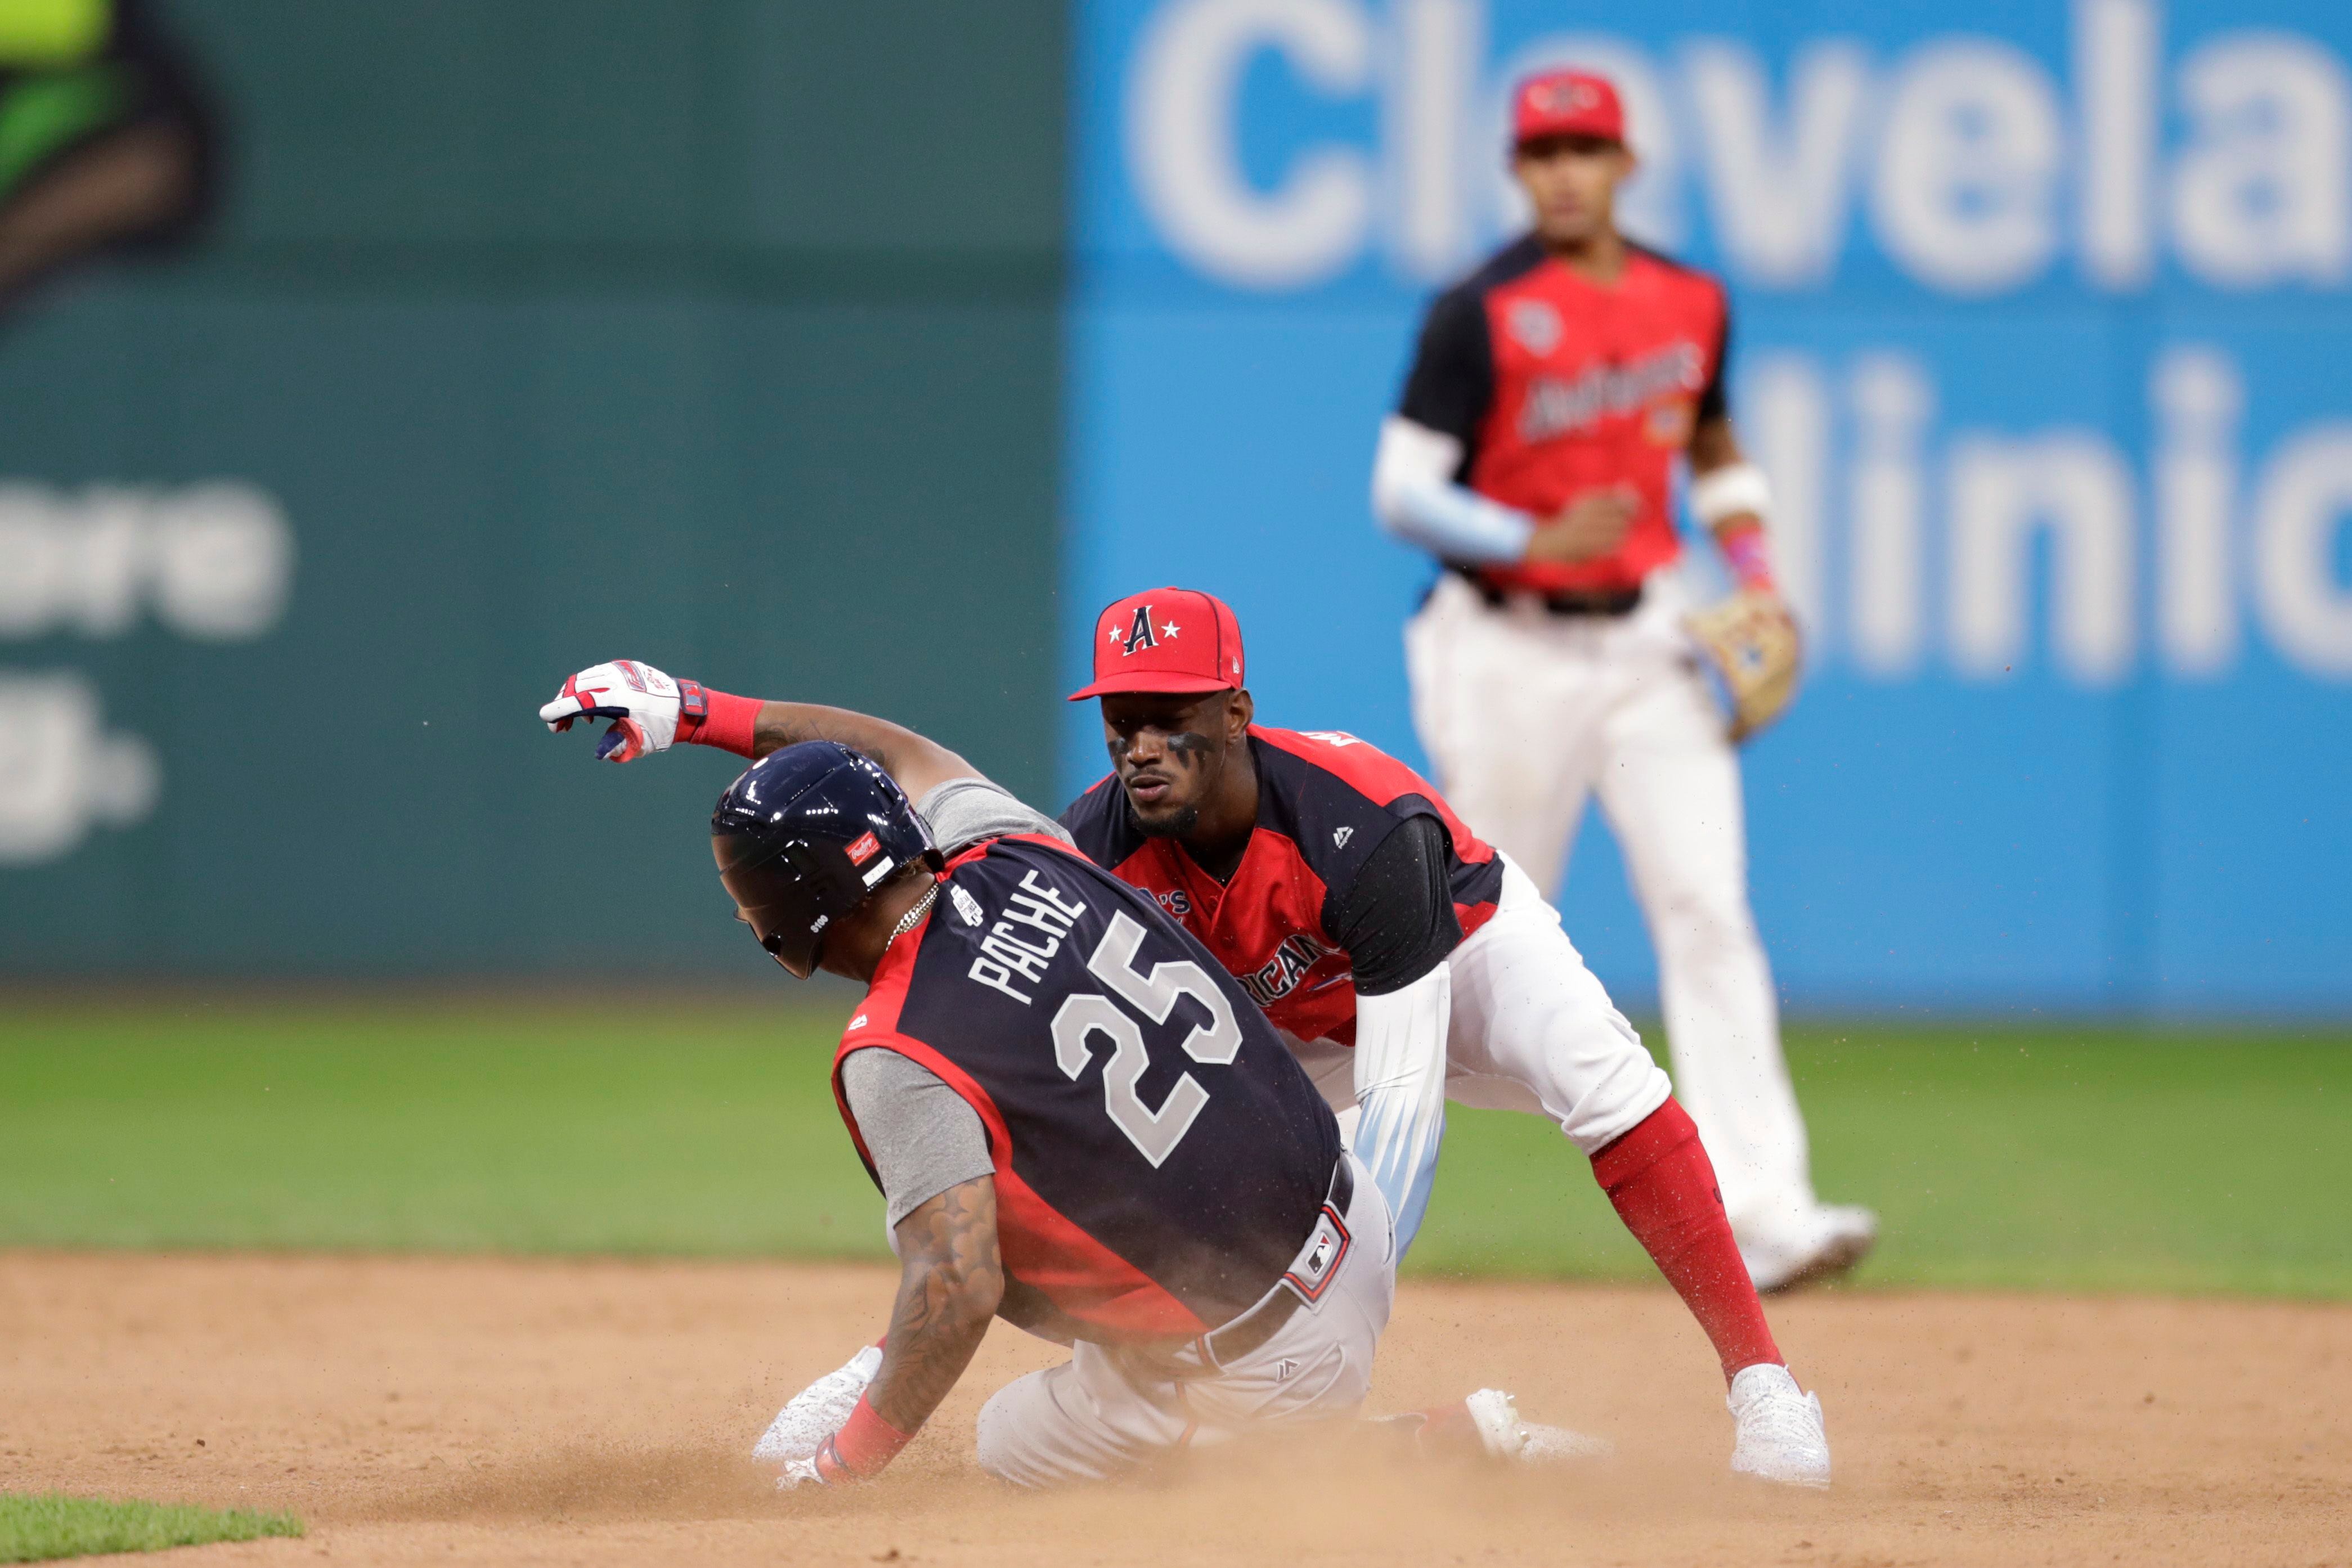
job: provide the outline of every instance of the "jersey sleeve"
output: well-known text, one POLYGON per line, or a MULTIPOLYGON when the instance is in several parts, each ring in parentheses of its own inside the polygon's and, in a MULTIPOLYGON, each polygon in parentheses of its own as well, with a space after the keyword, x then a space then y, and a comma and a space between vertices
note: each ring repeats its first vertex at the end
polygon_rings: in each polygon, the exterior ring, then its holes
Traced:
POLYGON ((1726 387, 1730 355, 1732 329, 1728 298, 1718 294, 1719 321, 1717 344, 1710 376, 1700 395, 1696 413, 1697 422, 1701 423, 1725 419, 1728 414, 1726 387))
POLYGON ((1102 868, 1114 871, 1140 846, 1140 839, 1131 826, 1123 791, 1115 776, 1107 776, 1066 807, 1059 819, 1064 837, 1079 852, 1102 868))
POLYGON ((1476 435, 1493 399, 1495 382, 1493 352, 1481 292, 1465 286, 1446 292, 1435 300, 1425 319, 1397 413, 1406 420, 1460 440, 1466 454, 1475 447, 1476 435))

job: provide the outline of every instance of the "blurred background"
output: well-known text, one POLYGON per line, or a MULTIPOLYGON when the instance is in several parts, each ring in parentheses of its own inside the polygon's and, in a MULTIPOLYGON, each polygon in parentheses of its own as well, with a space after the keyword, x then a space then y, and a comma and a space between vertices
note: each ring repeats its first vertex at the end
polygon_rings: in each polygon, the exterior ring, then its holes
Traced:
MULTIPOLYGON (((625 654, 730 690, 866 707, 932 732, 1048 810, 1101 771, 1091 712, 1065 707, 1096 608, 1133 588, 1180 580, 1235 604, 1268 722, 1354 731, 1413 760, 1399 632, 1431 570, 1374 530, 1366 498, 1372 445, 1428 297, 1514 231, 1501 105, 1528 69, 1581 62, 1620 82, 1643 162, 1627 228, 1727 279, 1735 309, 1733 416, 1774 480, 1779 550, 1814 658, 1794 714, 1745 753, 1755 904, 1783 995, 1823 1189, 1880 1207, 1888 1240, 1865 1279, 2352 1291, 2352 1226, 2313 1197, 2343 1178, 2352 1019, 2352 13, 2332 0, 1587 5, 1523 0, 992 0, 990 5, 586 0, 0 0, 0 1241, 879 1252, 878 1212, 824 1095, 822 1053, 845 997, 789 991, 730 922, 701 841, 728 758, 697 752, 616 770, 531 717, 570 670, 625 654), (2182 1167, 2216 1146, 2252 1151, 2226 1195, 2182 1167)), ((1639 1273, 1625 1241, 1547 1128, 1461 1117, 1423 1266, 1639 1273)), ((1563 903, 1579 946, 1629 1009, 1655 1005, 1651 947, 1601 822, 1587 821, 1563 903)))

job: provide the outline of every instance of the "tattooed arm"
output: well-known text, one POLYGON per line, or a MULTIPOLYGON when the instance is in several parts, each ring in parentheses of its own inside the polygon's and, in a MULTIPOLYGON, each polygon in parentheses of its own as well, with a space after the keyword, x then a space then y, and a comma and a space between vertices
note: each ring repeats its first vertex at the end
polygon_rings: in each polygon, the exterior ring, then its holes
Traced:
POLYGON ((939 785, 954 779, 982 777, 979 770, 956 753, 919 734, 889 721, 845 709, 810 704, 772 701, 761 704, 751 731, 750 753, 755 759, 787 746, 815 739, 832 740, 870 758, 890 774, 910 799, 919 800, 939 785))
POLYGON ((785 747, 810 740, 832 740, 874 759, 916 800, 949 780, 983 777, 962 757, 909 729, 877 717, 831 706, 739 696, 675 677, 638 660, 614 660, 582 670, 567 679, 554 699, 540 707, 540 718, 559 734, 580 721, 608 718, 614 722, 595 749, 601 759, 625 763, 668 749, 675 741, 711 747, 756 759, 785 747))
POLYGON ((1004 1285, 996 1230, 996 1207, 992 1177, 982 1176, 949 1187, 908 1212, 893 1231, 903 1260, 902 1278, 879 1368, 844 1421, 808 1458, 790 1460, 780 1483, 788 1487, 808 1480, 834 1484, 872 1478, 883 1470, 932 1415, 975 1354, 1003 1296, 1004 1285))
POLYGON ((982 1176, 949 1188, 913 1209, 895 1228, 902 1259, 902 1277, 880 1367, 866 1396, 877 1414, 899 1432, 911 1435, 929 1418, 968 1365, 996 1312, 1005 1287, 998 1245, 996 1206, 992 1177, 982 1176))

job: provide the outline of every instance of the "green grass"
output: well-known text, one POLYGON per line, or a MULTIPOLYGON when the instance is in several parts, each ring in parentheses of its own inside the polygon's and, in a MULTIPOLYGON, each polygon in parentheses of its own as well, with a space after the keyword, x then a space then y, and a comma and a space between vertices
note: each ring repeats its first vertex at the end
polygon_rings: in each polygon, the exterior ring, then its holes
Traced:
POLYGON ((98 1553, 153 1551, 174 1547, 253 1540, 267 1536, 299 1537, 305 1533, 300 1521, 292 1516, 125 1500, 76 1498, 56 1493, 32 1494, 0 1493, 0 1563, 37 1562, 98 1553))
MULTIPOLYGON (((838 1018, 826 1011, 730 1004, 689 1008, 661 1002, 14 1005, 0 1020, 0 1244, 432 1249, 884 1258, 879 1206, 833 1111, 825 1073, 838 1018)), ((1825 1197, 1879 1207, 1886 1239, 1865 1278, 1884 1283, 2352 1295, 2352 1035, 1906 1026, 1791 1030, 1790 1046, 1825 1197)), ((1649 1270, 1564 1140, 1535 1118, 1454 1110, 1435 1204, 1412 1266, 1423 1272, 1642 1278, 1649 1270)))

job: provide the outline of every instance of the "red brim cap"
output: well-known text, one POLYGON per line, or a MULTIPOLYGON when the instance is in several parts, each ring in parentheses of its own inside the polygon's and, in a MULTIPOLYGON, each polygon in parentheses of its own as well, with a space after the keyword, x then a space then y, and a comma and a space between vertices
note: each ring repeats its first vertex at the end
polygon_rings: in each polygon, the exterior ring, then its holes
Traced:
POLYGON ((1230 682, 1178 674, 1156 674, 1138 671, 1099 679, 1071 694, 1068 700, 1075 702, 1123 693, 1201 694, 1237 688, 1230 682))
POLYGON ((1620 98, 1612 81, 1587 72, 1559 70, 1531 77, 1521 83, 1513 99, 1513 132, 1515 146, 1552 137, 1582 137, 1622 143, 1624 140, 1624 118, 1620 98))
POLYGON ((1069 696, 1075 702, 1122 693, 1197 695, 1240 688, 1244 683, 1244 657, 1239 625, 1229 607, 1213 596, 1198 591, 1165 588, 1128 596, 1108 606, 1097 618, 1093 639, 1093 681, 1069 696))

